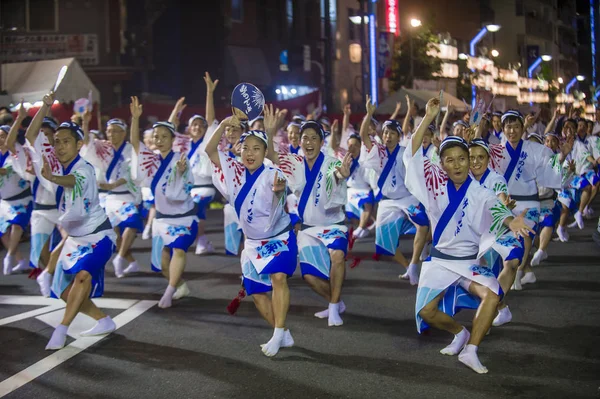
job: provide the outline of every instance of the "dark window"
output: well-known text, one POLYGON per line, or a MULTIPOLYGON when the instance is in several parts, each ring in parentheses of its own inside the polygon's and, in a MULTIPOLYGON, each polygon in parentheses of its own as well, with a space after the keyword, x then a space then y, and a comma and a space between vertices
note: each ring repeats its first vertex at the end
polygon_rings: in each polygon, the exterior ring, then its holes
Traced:
POLYGON ((2 0, 0 3, 0 29, 7 31, 16 28, 19 30, 26 30, 26 2, 22 0, 2 0))
POLYGON ((516 16, 523 16, 523 0, 516 0, 515 4, 516 6, 516 16))
POLYGON ((55 31, 56 29, 55 23, 56 19, 55 11, 56 13, 55 0, 28 0, 29 4, 28 11, 29 9, 29 31, 55 31))
POLYGON ((243 0, 231 0, 231 17, 232 21, 237 22, 242 22, 243 20, 243 0))

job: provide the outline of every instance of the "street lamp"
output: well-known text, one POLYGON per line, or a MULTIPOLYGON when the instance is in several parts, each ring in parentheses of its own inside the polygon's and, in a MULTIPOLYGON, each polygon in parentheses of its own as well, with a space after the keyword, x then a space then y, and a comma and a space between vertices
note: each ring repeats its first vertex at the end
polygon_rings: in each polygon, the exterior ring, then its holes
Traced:
MULTIPOLYGON (((488 32, 492 32, 493 33, 499 31, 502 26, 494 24, 489 24, 482 28, 481 30, 470 42, 470 55, 474 58, 476 54, 475 50, 476 50, 475 46, 479 43, 488 32)), ((472 84, 472 107, 475 108, 476 98, 476 89, 474 84, 472 84)))
MULTIPOLYGON (((351 22, 357 25, 360 25, 361 23, 361 16, 351 16, 348 18, 352 21, 351 22)), ((363 22, 366 24, 370 23, 369 22, 369 20, 367 16, 364 16, 363 18, 363 22)))
POLYGON ((499 54, 498 50, 494 49, 491 52, 491 56, 495 58, 499 56, 499 54))
MULTIPOLYGON (((541 55, 534 61, 528 69, 528 76, 531 80, 532 78, 533 72, 537 69, 542 62, 547 62, 552 60, 552 56, 548 55, 541 55)), ((533 89, 531 87, 529 90, 530 94, 531 93, 533 89)), ((530 105, 531 107, 534 103, 530 101, 530 105)))
POLYGON ((573 77, 569 83, 567 85, 565 89, 565 92, 568 94, 573 86, 579 81, 580 82, 586 79, 585 78, 583 75, 576 75, 578 76, 573 77))
MULTIPOLYGON (((409 36, 410 66, 410 72, 409 76, 411 80, 412 79, 414 75, 414 64, 413 43, 413 36, 412 31, 409 36)), ((410 21, 411 27, 416 28, 422 26, 422 24, 421 20, 414 18, 413 17, 410 21)))
POLYGON ((557 79, 559 84, 563 84, 564 82, 563 78, 561 77, 560 77, 557 79))

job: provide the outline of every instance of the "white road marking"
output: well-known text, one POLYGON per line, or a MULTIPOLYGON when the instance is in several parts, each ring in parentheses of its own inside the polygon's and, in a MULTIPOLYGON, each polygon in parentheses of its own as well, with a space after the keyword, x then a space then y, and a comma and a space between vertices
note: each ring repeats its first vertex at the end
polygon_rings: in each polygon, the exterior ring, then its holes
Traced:
MULTIPOLYGON (((58 366, 68 360, 105 338, 108 335, 93 337, 83 337, 79 338, 64 348, 50 355, 18 373, 1 382, 0 383, 0 398, 12 392, 58 366)), ((144 300, 137 302, 133 301, 132 306, 127 309, 118 315, 113 319, 118 329, 122 327, 138 317, 152 307, 157 304, 157 301, 144 300)), ((0 296, 0 304, 25 304, 22 302, 13 302, 11 298, 3 302, 8 296, 0 296)), ((34 298, 46 300, 50 298, 36 297, 20 297, 23 298, 34 298)), ((33 305, 38 303, 27 303, 33 305)), ((33 311, 27 313, 35 312, 33 311)))
POLYGON ((65 303, 56 304, 36 309, 23 313, 1 319, 0 320, 0 326, 19 321, 25 319, 33 317, 47 313, 61 309, 65 307, 65 303))

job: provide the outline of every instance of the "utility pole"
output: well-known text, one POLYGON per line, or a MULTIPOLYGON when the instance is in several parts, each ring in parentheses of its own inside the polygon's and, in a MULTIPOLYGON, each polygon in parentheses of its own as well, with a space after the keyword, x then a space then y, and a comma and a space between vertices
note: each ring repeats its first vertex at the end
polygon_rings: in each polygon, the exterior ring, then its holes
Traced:
POLYGON ((366 101, 366 97, 368 92, 368 77, 367 72, 366 63, 368 59, 368 55, 366 42, 365 35, 365 25, 364 21, 365 17, 365 12, 366 0, 358 0, 360 9, 359 8, 360 22, 360 32, 361 58, 361 74, 363 105, 366 101))
POLYGON ((333 102, 332 97, 332 79, 333 81, 332 70, 333 55, 332 48, 331 27, 330 4, 330 0, 324 0, 323 4, 325 20, 324 23, 324 56, 325 81, 324 90, 324 102, 327 112, 331 112, 332 108, 331 107, 333 102))

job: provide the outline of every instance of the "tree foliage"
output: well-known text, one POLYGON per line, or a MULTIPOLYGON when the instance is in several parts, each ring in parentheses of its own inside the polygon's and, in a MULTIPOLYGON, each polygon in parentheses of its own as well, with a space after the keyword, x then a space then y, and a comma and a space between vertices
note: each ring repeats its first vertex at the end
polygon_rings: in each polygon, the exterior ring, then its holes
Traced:
POLYGON ((432 74, 441 72, 441 59, 427 55, 427 52, 431 43, 439 43, 439 39, 437 35, 433 34, 429 26, 423 26, 406 30, 406 35, 400 40, 396 42, 392 59, 392 72, 390 82, 392 90, 398 90, 403 86, 410 87, 414 78, 427 80, 436 79, 432 74), (411 60, 410 41, 412 35, 413 56, 414 68, 412 78, 410 75, 410 64, 411 60))

